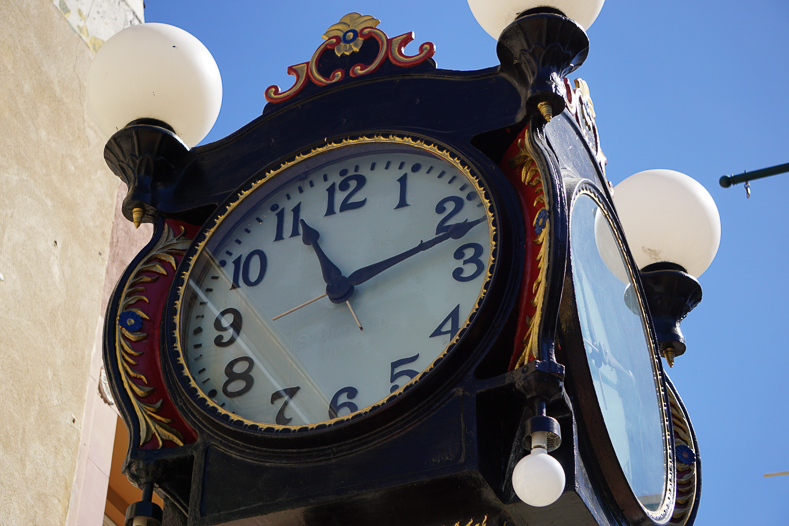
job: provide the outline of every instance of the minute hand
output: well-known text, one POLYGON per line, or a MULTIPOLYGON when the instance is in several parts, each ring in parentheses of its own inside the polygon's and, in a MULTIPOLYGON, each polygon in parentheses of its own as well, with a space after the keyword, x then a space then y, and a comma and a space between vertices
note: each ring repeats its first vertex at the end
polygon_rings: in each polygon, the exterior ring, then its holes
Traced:
POLYGON ((415 247, 392 257, 356 270, 348 276, 349 283, 353 286, 357 286, 395 265, 415 255, 449 239, 459 239, 465 236, 472 228, 487 218, 483 217, 470 222, 466 221, 461 223, 457 223, 449 227, 447 231, 427 241, 422 241, 415 247))

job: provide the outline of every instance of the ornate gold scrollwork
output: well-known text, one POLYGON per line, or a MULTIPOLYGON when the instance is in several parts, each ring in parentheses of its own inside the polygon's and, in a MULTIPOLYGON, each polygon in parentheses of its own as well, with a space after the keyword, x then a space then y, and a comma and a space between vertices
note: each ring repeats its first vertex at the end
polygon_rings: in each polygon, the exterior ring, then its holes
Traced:
POLYGON ((139 358, 149 351, 136 349, 133 344, 145 341, 150 334, 143 332, 143 324, 152 320, 142 304, 151 305, 147 294, 147 286, 155 282, 162 276, 168 276, 168 266, 175 272, 177 265, 176 256, 182 256, 192 240, 184 237, 183 229, 177 236, 168 225, 162 235, 148 256, 136 268, 127 283, 120 301, 116 323, 115 347, 116 357, 123 385, 133 405, 140 427, 138 446, 142 446, 155 436, 161 449, 164 440, 168 440, 180 446, 184 444, 183 437, 179 431, 168 425, 173 421, 159 414, 163 401, 162 397, 156 398, 155 387, 150 386, 148 378, 139 369, 139 358), (155 398, 144 403, 143 399, 150 397, 155 398))
POLYGON ((515 368, 522 367, 531 361, 538 358, 538 329, 542 313, 542 308, 546 286, 546 261, 548 233, 550 229, 548 204, 545 199, 543 188, 543 179, 535 160, 528 151, 522 139, 518 140, 519 153, 512 161, 512 165, 520 169, 519 175, 522 183, 532 188, 533 236, 529 236, 534 244, 540 246, 536 258, 537 274, 531 287, 531 305, 535 310, 528 320, 528 328, 523 340, 523 350, 516 363, 515 368))

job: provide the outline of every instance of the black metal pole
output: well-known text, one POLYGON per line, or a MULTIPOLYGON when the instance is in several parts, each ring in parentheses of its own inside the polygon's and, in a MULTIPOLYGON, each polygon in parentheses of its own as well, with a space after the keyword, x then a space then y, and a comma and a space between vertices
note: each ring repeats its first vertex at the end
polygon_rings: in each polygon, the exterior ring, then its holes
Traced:
POLYGON ((727 188, 732 185, 757 179, 779 174, 789 172, 789 163, 788 163, 772 167, 758 170, 751 172, 745 172, 741 174, 732 176, 722 176, 719 182, 722 187, 727 188))

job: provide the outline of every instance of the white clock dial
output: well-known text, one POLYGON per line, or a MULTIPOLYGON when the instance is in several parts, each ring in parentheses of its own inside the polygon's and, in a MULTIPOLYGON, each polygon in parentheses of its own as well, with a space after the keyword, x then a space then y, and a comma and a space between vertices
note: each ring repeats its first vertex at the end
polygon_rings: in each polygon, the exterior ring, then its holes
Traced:
POLYGON ((179 346, 192 381, 212 404, 247 421, 278 426, 309 426, 361 411, 387 399, 435 365, 479 306, 493 266, 494 231, 491 207, 477 179, 454 157, 435 148, 404 139, 362 139, 328 147, 295 162, 257 184, 228 207, 204 241, 190 269, 179 307, 179 346))

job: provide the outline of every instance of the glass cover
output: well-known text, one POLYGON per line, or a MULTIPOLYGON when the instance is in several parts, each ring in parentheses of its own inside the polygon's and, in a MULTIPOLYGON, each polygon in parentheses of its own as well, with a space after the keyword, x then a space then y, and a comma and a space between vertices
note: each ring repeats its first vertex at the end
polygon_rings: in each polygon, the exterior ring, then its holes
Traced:
POLYGON ((667 456, 663 423, 663 408, 649 336, 637 300, 632 294, 633 286, 621 251, 609 223, 597 203, 590 195, 582 194, 576 199, 571 218, 571 254, 576 300, 586 354, 599 406, 618 460, 635 495, 645 509, 654 512, 659 510, 665 498, 667 486, 667 456))

